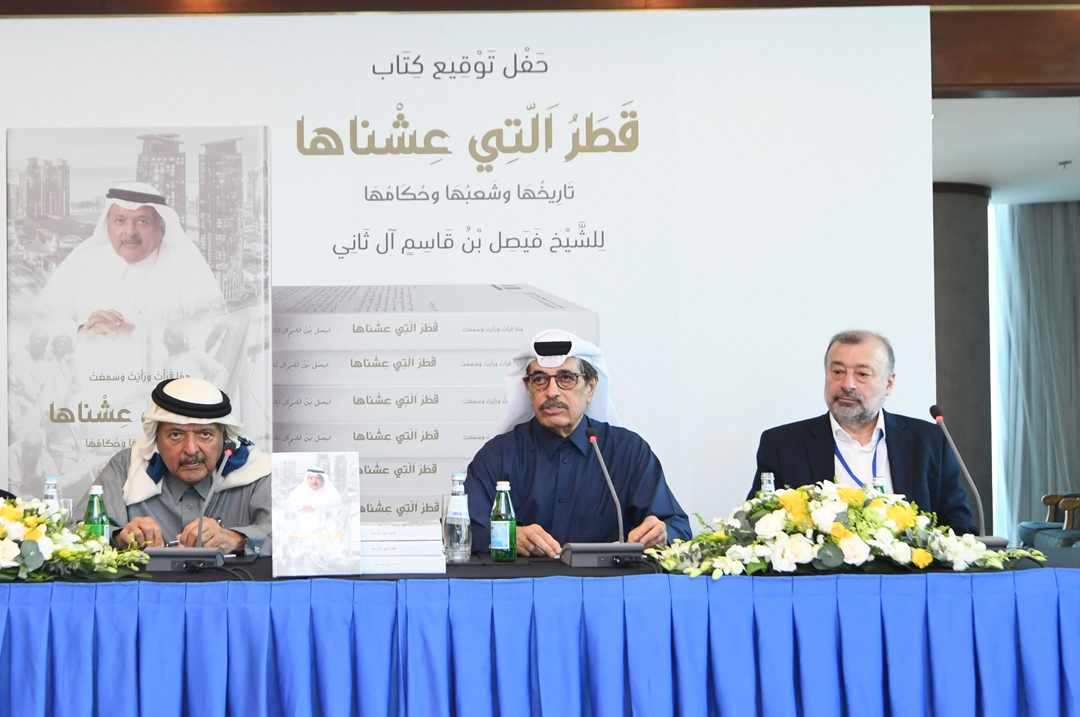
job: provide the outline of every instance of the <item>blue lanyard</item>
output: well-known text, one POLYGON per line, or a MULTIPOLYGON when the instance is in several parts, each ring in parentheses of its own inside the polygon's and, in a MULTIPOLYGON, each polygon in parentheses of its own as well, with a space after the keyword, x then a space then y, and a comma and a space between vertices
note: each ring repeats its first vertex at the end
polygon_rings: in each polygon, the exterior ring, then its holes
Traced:
MULTIPOLYGON (((843 467, 860 488, 864 487, 864 483, 858 479, 840 452, 839 448, 834 442, 834 453, 843 467)), ((879 429, 877 437, 874 444, 874 453, 872 463, 872 477, 878 476, 876 467, 877 463, 878 447, 881 441, 884 437, 884 431, 879 429)))

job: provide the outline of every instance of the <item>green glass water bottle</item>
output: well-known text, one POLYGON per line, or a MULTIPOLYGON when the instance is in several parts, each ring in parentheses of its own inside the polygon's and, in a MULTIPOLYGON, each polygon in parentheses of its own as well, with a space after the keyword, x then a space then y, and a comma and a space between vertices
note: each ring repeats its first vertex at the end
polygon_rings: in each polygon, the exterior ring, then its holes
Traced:
POLYGON ((103 498, 103 488, 99 485, 90 486, 89 498, 83 522, 86 526, 89 534, 103 540, 107 543, 110 537, 110 522, 105 510, 103 498))
POLYGON ((493 560, 501 562, 515 561, 517 556, 516 543, 516 519, 510 496, 510 485, 508 481, 498 481, 496 485, 496 495, 490 518, 490 551, 493 560))

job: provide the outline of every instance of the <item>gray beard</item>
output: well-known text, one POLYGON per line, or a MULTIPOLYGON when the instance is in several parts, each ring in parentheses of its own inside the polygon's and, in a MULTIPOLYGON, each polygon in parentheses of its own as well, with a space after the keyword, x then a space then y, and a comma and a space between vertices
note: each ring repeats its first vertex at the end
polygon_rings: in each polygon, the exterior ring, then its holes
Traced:
POLYGON ((876 420, 878 410, 869 411, 866 406, 862 404, 849 408, 840 407, 830 404, 830 412, 837 421, 842 424, 846 424, 858 427, 863 427, 876 420))
POLYGON ((855 427, 862 428, 875 421, 884 401, 868 403, 859 403, 851 407, 845 407, 837 403, 834 397, 828 403, 829 411, 838 423, 845 424, 855 427))

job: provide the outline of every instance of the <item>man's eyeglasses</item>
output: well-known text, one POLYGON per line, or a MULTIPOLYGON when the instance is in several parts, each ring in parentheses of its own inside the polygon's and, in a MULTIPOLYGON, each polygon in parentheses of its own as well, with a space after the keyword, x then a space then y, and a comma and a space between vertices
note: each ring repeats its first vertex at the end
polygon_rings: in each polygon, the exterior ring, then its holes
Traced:
POLYGON ((553 375, 538 371, 527 375, 523 379, 530 390, 537 392, 545 390, 549 385, 551 379, 554 378, 558 387, 564 390, 571 390, 576 386, 582 374, 564 370, 553 375))

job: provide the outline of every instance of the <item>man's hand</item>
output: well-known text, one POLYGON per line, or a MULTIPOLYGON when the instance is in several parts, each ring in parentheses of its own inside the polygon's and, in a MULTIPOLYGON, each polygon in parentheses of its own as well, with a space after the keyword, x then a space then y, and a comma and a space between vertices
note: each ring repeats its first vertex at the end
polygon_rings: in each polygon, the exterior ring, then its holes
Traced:
POLYGON ((663 545, 667 543, 667 533, 666 524, 655 516, 650 515, 637 527, 631 530, 627 538, 627 542, 640 542, 647 548, 663 545))
POLYGON ((126 322, 122 314, 115 310, 97 310, 92 312, 85 323, 78 330, 78 335, 94 338, 106 336, 122 336, 130 333, 135 329, 134 325, 126 322))
POLYGON ((143 516, 132 519, 116 536, 115 541, 120 550, 132 548, 140 549, 144 547, 165 547, 161 528, 152 518, 143 516))
POLYGON ((517 551, 519 555, 528 556, 546 556, 552 558, 558 557, 561 553, 561 545, 539 525, 533 524, 531 525, 517 525, 516 532, 517 551))
MULTIPOLYGON (((202 542, 203 547, 219 547, 228 554, 246 546, 247 536, 232 530, 225 528, 215 519, 207 517, 203 519, 202 542)), ((182 546, 189 547, 196 547, 198 538, 199 521, 197 518, 187 525, 177 539, 182 546)))

